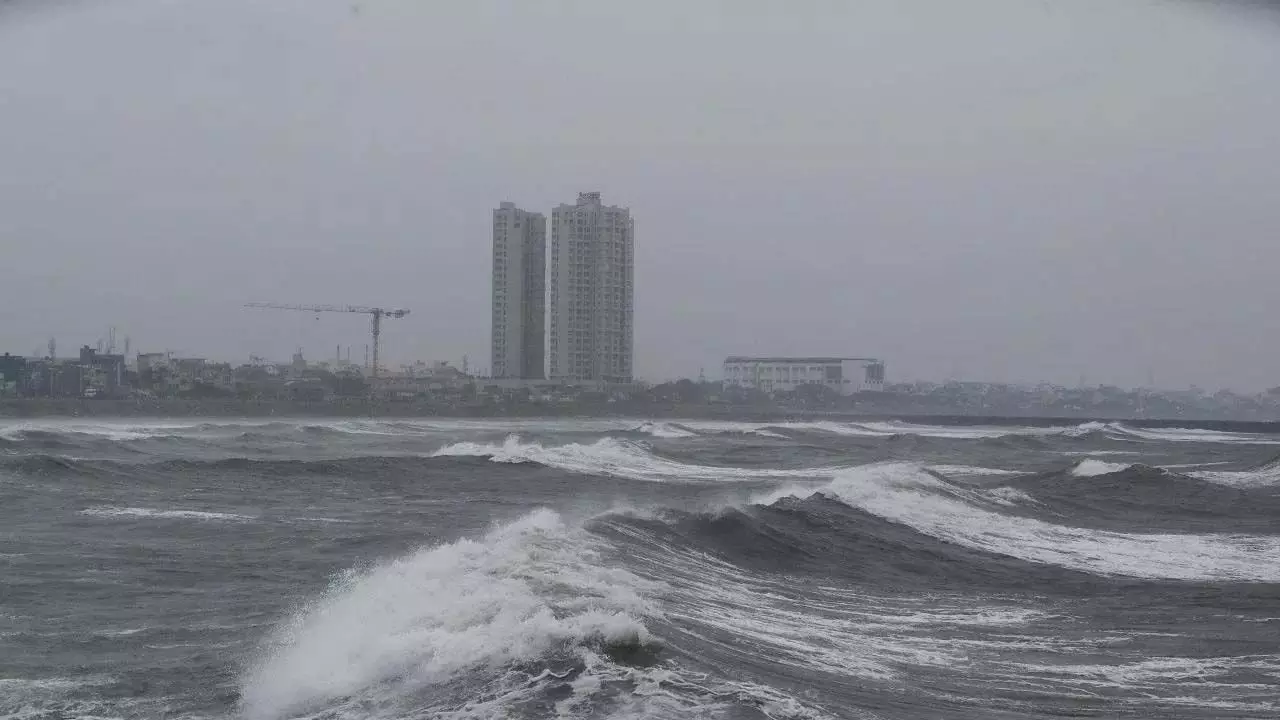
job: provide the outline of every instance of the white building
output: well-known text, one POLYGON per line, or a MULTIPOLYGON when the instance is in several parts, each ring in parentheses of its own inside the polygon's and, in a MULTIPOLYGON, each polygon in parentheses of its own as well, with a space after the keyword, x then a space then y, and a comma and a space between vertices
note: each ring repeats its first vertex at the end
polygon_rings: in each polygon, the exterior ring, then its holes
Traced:
POLYGON ((867 358, 811 357, 751 357, 733 356, 726 359, 723 368, 725 385, 757 389, 768 393, 792 391, 804 384, 821 384, 845 396, 867 391, 882 391, 884 386, 884 363, 878 360, 867 358))
POLYGON ((512 378, 543 378, 545 355, 545 271, 546 220, 544 215, 518 209, 513 203, 503 202, 493 213, 492 319, 491 364, 493 377, 512 378))
POLYGON ((550 265, 549 376, 553 380, 631 383, 633 376, 634 224, 628 208, 602 205, 599 192, 580 193, 576 205, 560 205, 552 212, 552 244, 550 265))

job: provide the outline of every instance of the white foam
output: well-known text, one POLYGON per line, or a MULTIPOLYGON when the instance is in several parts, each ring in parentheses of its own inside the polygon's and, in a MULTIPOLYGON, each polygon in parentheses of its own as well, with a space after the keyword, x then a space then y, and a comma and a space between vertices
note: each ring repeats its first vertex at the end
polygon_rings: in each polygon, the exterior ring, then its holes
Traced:
POLYGON ((990 439, 1011 436, 1029 436, 1054 434, 1060 430, 1051 428, 979 426, 944 426, 922 425, 892 421, 861 423, 862 428, 886 435, 901 434, 915 435, 926 437, 948 439, 990 439))
POLYGON ((97 630, 93 634, 104 637, 126 637, 149 631, 153 628, 145 627, 141 627, 109 630, 97 630))
POLYGON ((1237 433, 1191 428, 1139 428, 1120 423, 1108 423, 1105 427, 1106 434, 1122 439, 1161 442, 1182 442, 1271 445, 1280 444, 1280 438, 1261 434, 1237 433))
MULTIPOLYGON (((840 678, 899 682, 920 668, 946 668, 968 663, 977 650, 1002 651, 1025 644, 1007 634, 1043 615, 1033 608, 997 604, 968 596, 879 596, 851 586, 833 587, 805 584, 803 594, 781 591, 774 581, 689 547, 667 545, 635 528, 618 524, 614 529, 636 541, 628 545, 632 561, 645 572, 661 577, 669 584, 667 617, 676 621, 674 644, 682 644, 678 633, 689 633, 690 641, 719 643, 716 638, 733 637, 732 645, 756 657, 767 657, 771 663, 808 674, 820 672, 840 678), (978 635, 960 641, 955 634, 971 628, 978 635)), ((1026 642, 1045 644, 1057 640, 1035 637, 1026 642)))
POLYGON ((679 439, 695 437, 699 435, 672 423, 656 422, 647 422, 636 428, 637 431, 646 433, 656 438, 665 439, 679 439))
POLYGON ((1255 470, 1249 471, 1202 471, 1190 473, 1193 477, 1224 485, 1247 488, 1280 485, 1280 462, 1274 462, 1255 470))
POLYGON ((983 490, 982 493, 987 496, 990 500, 1000 505, 1011 506, 1022 504, 1039 504, 1031 495, 1020 489, 1009 487, 997 487, 983 490))
POLYGON ((240 522, 256 520, 256 517, 238 514, 189 510, 166 510, 149 508, 102 506, 96 506, 81 510, 79 514, 88 516, 106 518, 145 518, 168 519, 182 519, 216 521, 236 521, 240 522))
POLYGON ((642 620, 659 612, 645 594, 660 587, 621 570, 599 566, 595 542, 582 531, 568 528, 555 513, 541 509, 478 540, 463 540, 418 552, 364 574, 352 574, 336 584, 322 599, 280 630, 265 657, 243 681, 242 706, 248 718, 276 718, 390 683, 412 690, 445 683, 464 671, 535 660, 554 650, 570 651, 591 640, 645 642, 649 638, 642 620))
POLYGON ((940 474, 951 476, 1010 476, 1024 474, 1018 471, 1004 469, 959 465, 930 465, 927 469, 940 474))
POLYGON ((1071 687, 1088 694, 1119 690, 1125 694, 1120 698, 1127 704, 1154 707, 1162 704, 1193 707, 1272 712, 1280 708, 1275 699, 1274 684, 1239 682, 1239 674, 1280 677, 1280 663, 1275 655, 1216 657, 1157 657, 1123 660, 1113 664, 1080 664, 1071 662, 1033 663, 997 660, 995 664, 1006 669, 1013 681, 1024 685, 1027 681, 1071 687))
POLYGON ((577 473, 596 475, 608 475, 646 481, 713 481, 717 482, 779 478, 814 477, 832 477, 832 471, 828 469, 785 470, 750 469, 693 465, 677 462, 655 455, 644 444, 612 438, 605 438, 589 444, 544 445, 522 442, 518 436, 510 436, 503 444, 464 442, 448 445, 434 452, 432 457, 486 457, 496 463, 519 463, 532 462, 577 473))
POLYGON ((822 489, 823 485, 819 483, 803 483, 794 482, 751 494, 748 501, 752 505, 768 506, 784 498, 792 497, 799 498, 807 497, 822 489))
POLYGON ((763 437, 787 439, 787 436, 769 429, 767 425, 754 423, 726 421, 712 421, 699 420, 695 421, 682 421, 681 425, 700 433, 721 434, 745 434, 763 437))
POLYGON ((1104 432, 1107 428, 1108 424, 1103 422, 1092 421, 1083 423, 1072 428, 1067 428, 1063 429, 1061 434, 1070 437, 1082 437, 1097 432, 1104 432))
POLYGON ((945 541, 989 552, 1099 574, 1183 580, 1226 580, 1256 582, 1280 582, 1280 538, 1226 534, 1129 534, 1057 525, 1030 518, 1005 515, 971 502, 919 466, 904 464, 881 464, 843 471, 823 492, 860 509, 945 541))
POLYGON ((1129 464, 1117 463, 1112 463, 1091 458, 1082 460, 1073 467, 1070 472, 1074 477, 1093 477, 1120 472, 1128 469, 1134 466, 1129 464))

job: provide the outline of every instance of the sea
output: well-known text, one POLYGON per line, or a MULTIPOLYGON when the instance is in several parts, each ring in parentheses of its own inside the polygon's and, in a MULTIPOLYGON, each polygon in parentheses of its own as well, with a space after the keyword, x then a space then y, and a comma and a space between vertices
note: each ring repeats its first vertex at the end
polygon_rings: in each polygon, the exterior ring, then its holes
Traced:
POLYGON ((0 719, 243 718, 584 718, 1277 718, 1280 707, 1280 435, 1117 423, 952 425, 892 421, 728 422, 669 420, 88 420, 0 421, 0 719))

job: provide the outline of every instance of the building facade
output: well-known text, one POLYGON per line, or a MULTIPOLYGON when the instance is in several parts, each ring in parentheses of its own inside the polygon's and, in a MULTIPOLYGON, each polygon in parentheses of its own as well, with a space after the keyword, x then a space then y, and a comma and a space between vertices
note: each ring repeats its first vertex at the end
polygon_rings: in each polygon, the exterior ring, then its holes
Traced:
POLYGON ((545 377, 546 253, 546 220, 544 215, 521 210, 512 203, 504 201, 493 213, 491 376, 498 378, 516 378, 539 379, 545 377))
POLYGON ((599 192, 581 192, 575 205, 562 204, 553 210, 549 295, 549 378, 573 382, 631 383, 633 379, 634 327, 634 223, 628 208, 603 205, 599 192))
POLYGON ((732 356, 725 360, 723 369, 725 385, 756 389, 765 392, 790 392, 805 384, 817 384, 825 386, 842 395, 851 395, 858 392, 882 391, 884 387, 885 366, 882 361, 868 358, 810 357, 754 357, 732 356))

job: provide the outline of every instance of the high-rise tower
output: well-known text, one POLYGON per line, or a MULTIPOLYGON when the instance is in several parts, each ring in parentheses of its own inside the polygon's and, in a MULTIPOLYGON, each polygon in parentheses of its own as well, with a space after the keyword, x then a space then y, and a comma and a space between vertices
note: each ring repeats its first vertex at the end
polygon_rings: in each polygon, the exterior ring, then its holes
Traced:
POLYGON ((545 377, 545 327, 546 219, 543 214, 523 211, 510 202, 503 202, 493 213, 492 320, 491 355, 491 375, 496 378, 541 379, 545 377))
POLYGON ((549 377, 555 380, 630 383, 633 379, 634 225, 629 209, 602 205, 600 192, 583 192, 574 205, 563 204, 554 209, 552 215, 552 244, 550 266, 549 377))

